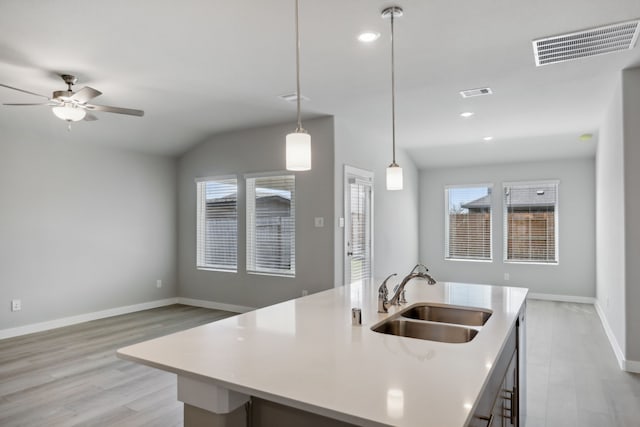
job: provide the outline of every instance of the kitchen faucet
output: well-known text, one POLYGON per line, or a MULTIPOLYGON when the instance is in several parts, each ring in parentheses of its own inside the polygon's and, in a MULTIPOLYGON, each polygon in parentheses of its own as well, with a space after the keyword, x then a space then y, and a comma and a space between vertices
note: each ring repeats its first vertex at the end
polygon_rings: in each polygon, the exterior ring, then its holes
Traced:
POLYGON ((420 278, 427 279, 429 285, 433 285, 437 282, 427 273, 428 269, 422 264, 417 264, 407 276, 405 276, 401 283, 394 288, 394 294, 390 301, 387 299, 388 295, 388 290, 386 284, 390 278, 396 275, 396 273, 389 275, 382 283, 378 290, 378 313, 388 313, 388 307, 392 305, 398 305, 402 303, 406 303, 406 299, 404 297, 404 292, 406 284, 411 280, 415 278, 420 278), (416 271, 420 267, 425 270, 424 272, 416 271))

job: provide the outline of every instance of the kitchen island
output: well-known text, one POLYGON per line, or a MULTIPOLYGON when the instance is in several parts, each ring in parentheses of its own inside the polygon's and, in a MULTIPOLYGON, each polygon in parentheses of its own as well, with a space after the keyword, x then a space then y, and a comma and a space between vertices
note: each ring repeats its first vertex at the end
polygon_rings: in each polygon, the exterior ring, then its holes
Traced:
MULTIPOLYGON (((274 416, 301 420, 308 414, 311 421, 306 425, 331 425, 322 420, 335 420, 336 425, 454 427, 496 425, 489 413, 480 413, 489 401, 488 412, 496 401, 490 387, 504 376, 495 369, 512 359, 523 367, 523 333, 518 331, 518 324, 522 323, 527 289, 519 288, 442 282, 431 286, 423 279, 413 279, 406 287, 407 305, 390 307, 388 313, 378 313, 377 283, 357 283, 267 307, 117 350, 119 357, 178 374, 178 398, 185 403, 185 426, 211 425, 228 426, 245 425, 245 411, 253 412, 253 425, 278 425, 260 418, 274 416), (491 317, 470 342, 455 344, 402 337, 375 332, 370 329, 418 301, 484 308, 492 311, 491 317), (353 307, 362 309, 362 325, 351 325, 353 307), (285 413, 289 407, 293 415, 285 413)), ((512 392, 511 417, 516 417, 512 392)))

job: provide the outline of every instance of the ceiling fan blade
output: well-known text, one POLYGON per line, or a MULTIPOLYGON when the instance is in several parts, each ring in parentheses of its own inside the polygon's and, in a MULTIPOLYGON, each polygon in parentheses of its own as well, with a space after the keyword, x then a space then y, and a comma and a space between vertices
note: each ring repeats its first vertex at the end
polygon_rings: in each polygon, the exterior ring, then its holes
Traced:
POLYGON ((80 103, 85 103, 90 100, 102 94, 101 92, 97 90, 90 87, 84 87, 79 90, 70 97, 71 100, 74 100, 80 103))
POLYGON ((138 116, 142 117, 144 114, 144 110, 140 110, 124 108, 108 106, 98 105, 86 104, 86 109, 94 111, 101 111, 122 114, 129 115, 138 116))
POLYGON ((28 94, 29 94, 49 99, 49 97, 44 95, 39 94, 25 90, 14 87, 0 83, 0 86, 28 94))
POLYGON ((1 105, 10 106, 34 106, 49 105, 51 104, 45 103, 4 103, 1 105))
POLYGON ((84 118, 83 120, 88 121, 94 121, 98 120, 98 117, 90 113, 87 113, 84 118))

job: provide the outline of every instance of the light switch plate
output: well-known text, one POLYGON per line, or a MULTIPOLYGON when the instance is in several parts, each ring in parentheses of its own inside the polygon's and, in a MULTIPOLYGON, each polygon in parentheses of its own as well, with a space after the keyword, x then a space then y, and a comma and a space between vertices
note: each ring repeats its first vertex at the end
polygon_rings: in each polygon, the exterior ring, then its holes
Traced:
POLYGON ((342 217, 340 217, 339 220, 339 227, 344 228, 345 226, 345 219, 342 217))
POLYGON ((314 221, 316 229, 317 228, 325 227, 324 226, 324 218, 322 217, 315 217, 314 221))

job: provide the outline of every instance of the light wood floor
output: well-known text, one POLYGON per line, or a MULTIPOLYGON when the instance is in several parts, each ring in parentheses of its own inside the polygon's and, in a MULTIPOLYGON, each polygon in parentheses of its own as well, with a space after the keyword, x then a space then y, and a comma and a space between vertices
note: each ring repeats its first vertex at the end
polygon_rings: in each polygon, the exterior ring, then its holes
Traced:
MULTIPOLYGON (((176 305, 86 323, 37 334, 0 341, 0 426, 66 426, 137 426, 169 427, 182 425, 182 404, 176 400, 176 379, 174 375, 116 358, 114 352, 120 347, 220 319, 232 314, 226 312, 176 305)), ((527 339, 527 374, 528 410, 527 427, 640 427, 640 375, 621 372, 593 306, 581 304, 559 303, 533 300, 528 302, 527 339)))
POLYGON ((115 350, 121 347, 228 317, 234 313, 177 305, 165 307, 99 320, 26 336, 0 340, 0 426, 32 426, 36 427, 71 426, 137 426, 169 427, 182 425, 182 404, 176 400, 176 379, 175 375, 116 358, 115 350))

